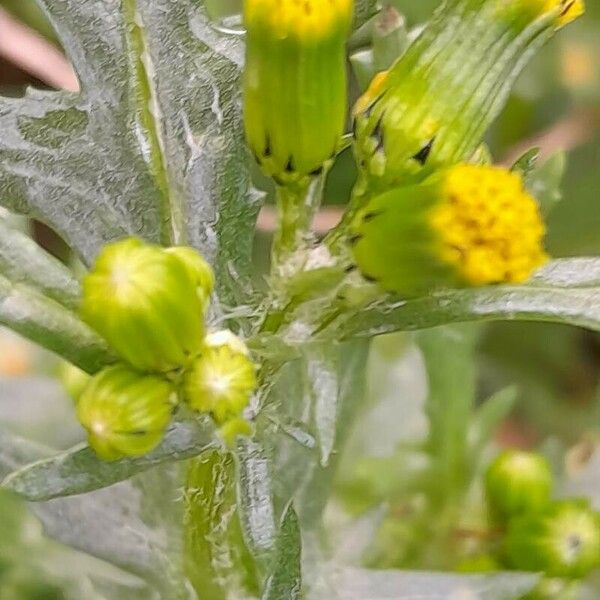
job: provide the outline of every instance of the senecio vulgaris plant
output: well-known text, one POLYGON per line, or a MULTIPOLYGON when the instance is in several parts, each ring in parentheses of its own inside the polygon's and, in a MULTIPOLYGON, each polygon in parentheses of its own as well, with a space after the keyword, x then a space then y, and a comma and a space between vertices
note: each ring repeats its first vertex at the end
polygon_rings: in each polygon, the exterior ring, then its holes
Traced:
POLYGON ((87 268, 81 280, 7 223, 0 224, 0 321, 71 362, 64 377, 90 445, 57 454, 8 436, 1 459, 5 486, 30 501, 51 535, 117 567, 114 572, 90 566, 78 596, 121 598, 342 598, 390 595, 399 598, 440 589, 485 598, 566 597, 600 562, 599 517, 583 500, 551 501, 552 475, 541 456, 503 454, 488 469, 485 484, 487 534, 473 550, 456 546, 450 535, 500 411, 492 411, 479 424, 479 439, 469 435, 473 331, 460 328, 423 333, 422 344, 431 381, 430 434, 420 451, 426 464, 414 481, 426 499, 405 522, 385 520, 370 557, 389 544, 398 552, 398 566, 446 566, 472 574, 414 576, 350 568, 336 560, 322 523, 349 432, 361 415, 369 340, 379 334, 490 319, 547 320, 600 329, 598 262, 593 259, 551 260, 544 248, 544 207, 532 191, 537 168, 530 152, 511 168, 495 164, 483 140, 523 68, 555 33, 585 12, 582 0, 447 0, 385 67, 351 107, 348 97, 347 40, 377 12, 373 2, 344 0, 245 0, 243 8, 245 36, 212 22, 202 0, 40 0, 79 72, 81 94, 30 91, 24 99, 0 99, 0 199, 8 209, 40 219, 60 233, 87 268), (267 287, 254 285, 248 270, 255 219, 263 197, 251 185, 253 164, 273 183, 278 214, 267 287), (341 151, 352 145, 359 175, 340 223, 319 240, 310 224, 323 200, 327 176, 341 151), (462 384, 456 395, 440 389, 454 368, 462 384), (510 570, 538 573, 530 576, 505 573, 510 570))

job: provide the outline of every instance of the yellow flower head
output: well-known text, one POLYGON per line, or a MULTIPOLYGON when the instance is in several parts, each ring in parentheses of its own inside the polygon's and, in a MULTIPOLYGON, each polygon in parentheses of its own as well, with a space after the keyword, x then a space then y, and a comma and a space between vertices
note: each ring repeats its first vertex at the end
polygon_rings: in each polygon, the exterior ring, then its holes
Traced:
POLYGON ((353 13, 353 0, 245 0, 245 20, 248 27, 262 26, 271 29, 281 38, 295 35, 299 37, 320 37, 324 35, 329 35, 331 31, 340 28, 347 29, 350 25, 353 13))
POLYGON ((528 279, 534 270, 548 259, 542 247, 545 230, 536 201, 525 189, 520 175, 499 167, 459 164, 430 178, 422 184, 397 188, 374 197, 358 214, 353 225, 352 248, 356 263, 365 277, 378 283, 384 288, 408 296, 421 295, 442 287, 464 287, 503 283, 517 283, 528 279))
POLYGON ((431 224, 440 236, 442 259, 456 267, 467 282, 473 285, 480 285, 503 282, 514 283, 525 281, 535 269, 544 263, 547 258, 542 246, 545 229, 536 200, 524 188, 522 178, 519 174, 498 167, 463 164, 452 168, 448 171, 443 184, 442 201, 431 211, 431 224))

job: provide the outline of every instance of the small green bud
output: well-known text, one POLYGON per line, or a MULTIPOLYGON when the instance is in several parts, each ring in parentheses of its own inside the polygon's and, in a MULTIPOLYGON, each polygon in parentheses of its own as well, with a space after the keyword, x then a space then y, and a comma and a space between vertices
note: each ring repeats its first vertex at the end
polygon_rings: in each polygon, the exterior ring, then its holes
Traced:
POLYGON ((169 371, 187 365, 200 351, 204 332, 203 307, 197 293, 197 280, 191 276, 192 269, 176 255, 157 246, 146 244, 137 239, 130 238, 106 246, 99 255, 93 268, 84 280, 84 291, 81 311, 84 319, 106 339, 122 358, 138 369, 146 371, 169 371))
POLYGON ((485 481, 485 488, 488 504, 494 515, 501 520, 525 513, 535 512, 543 509, 550 503, 553 479, 549 464, 543 456, 533 453, 511 450, 507 450, 502 453, 492 462, 487 471, 485 481))
POLYGON ((198 296, 205 308, 208 304, 215 285, 215 277, 212 268, 197 250, 191 247, 178 246, 167 249, 166 252, 179 258, 186 267, 191 278, 196 283, 198 296))
POLYGON ((62 362, 59 368, 58 377, 69 397, 76 403, 78 402, 87 385, 91 379, 90 375, 69 362, 62 362))
POLYGON ((248 142, 264 172, 282 182, 293 180, 319 170, 336 152, 344 129, 347 105, 347 82, 345 58, 345 46, 352 20, 353 4, 351 0, 253 0, 245 0, 244 15, 247 32, 246 41, 246 63, 244 76, 245 129, 248 142))
POLYGON ((124 365, 116 365, 103 370, 91 380, 81 397, 77 407, 78 418, 88 433, 89 444, 102 459, 113 460, 127 456, 134 456, 146 454, 159 444, 170 421, 176 399, 172 384, 162 377, 153 375, 143 375, 124 365))
POLYGON ((257 385, 256 368, 248 356, 247 350, 242 341, 231 333, 219 332, 208 336, 202 353, 194 362, 184 378, 184 389, 187 402, 193 410, 211 414, 217 423, 223 424, 241 415, 257 385))
POLYGON ((550 577, 579 578, 586 576, 589 572, 600 565, 600 516, 592 510, 586 501, 571 501, 554 502, 542 512, 532 513, 517 517, 510 522, 506 540, 506 554, 511 564, 515 569, 544 572, 550 577))

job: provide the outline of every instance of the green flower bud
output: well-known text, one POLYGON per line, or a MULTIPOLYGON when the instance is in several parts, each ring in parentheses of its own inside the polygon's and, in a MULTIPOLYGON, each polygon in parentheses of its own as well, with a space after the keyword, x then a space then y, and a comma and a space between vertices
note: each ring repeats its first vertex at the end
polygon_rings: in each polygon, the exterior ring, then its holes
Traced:
POLYGON ((532 513, 515 518, 510 522, 506 542, 506 554, 514 569, 544 572, 551 577, 576 578, 584 577, 592 570, 600 565, 600 522, 599 515, 593 511, 585 501, 565 501, 553 503, 541 513, 532 513))
POLYGON ((210 413, 217 423, 224 424, 241 415, 257 385, 256 369, 249 357, 245 346, 241 340, 232 334, 219 333, 208 336, 202 353, 194 362, 184 378, 185 397, 190 407, 196 411, 210 413))
POLYGON ((156 246, 146 244, 137 239, 131 238, 105 246, 99 256, 93 268, 84 280, 84 291, 81 311, 84 319, 106 339, 122 358, 138 369, 146 371, 168 371, 187 365, 200 350, 204 333, 203 306, 197 294, 197 279, 191 276, 192 269, 175 254, 156 246))
POLYGON ((146 454, 159 444, 170 421, 176 398, 172 384, 159 376, 141 374, 124 365, 116 365, 102 371, 92 379, 81 397, 77 407, 78 418, 88 433, 89 444, 102 459, 113 460, 127 456, 134 456, 146 454))
MULTIPOLYGON (((360 167, 369 187, 376 192, 396 185, 418 182, 437 170, 471 158, 479 145, 486 130, 502 109, 515 79, 530 58, 555 32, 559 15, 558 4, 563 0, 551 0, 552 10, 546 9, 547 0, 455 0, 444 3, 424 31, 390 70, 377 76, 369 89, 354 107, 356 151, 360 167)), ((579 11, 572 10, 569 16, 574 17, 579 11)))
POLYGON ((247 140, 264 172, 282 182, 295 179, 321 169, 325 162, 336 153, 344 129, 347 105, 347 88, 345 54, 345 44, 352 20, 353 4, 351 0, 253 0, 246 0, 244 4, 247 49, 244 83, 245 122, 247 140))
POLYGON ((197 250, 191 247, 178 246, 167 249, 166 252, 175 256, 185 265, 191 278, 195 283, 197 287, 197 293, 204 307, 207 307, 212 293, 215 286, 215 277, 212 268, 197 250))
POLYGON ((552 472, 548 463, 544 457, 538 454, 513 450, 507 450, 500 454, 490 465, 486 473, 485 482, 486 497, 491 510, 495 516, 502 520, 521 514, 539 511, 546 507, 550 502, 553 482, 552 472))
POLYGON ((477 286, 501 283, 515 283, 527 280, 535 269, 548 260, 542 246, 545 229, 537 202, 525 189, 521 176, 502 168, 480 165, 458 164, 431 177, 421 184, 397 188, 374 197, 355 215, 350 237, 354 259, 364 277, 377 283, 386 290, 393 291, 407 297, 422 295, 439 288, 477 286))
POLYGON ((59 379, 68 395, 76 403, 78 402, 81 395, 84 391, 90 380, 91 376, 77 367, 68 362, 64 362, 60 365, 58 375, 59 379))

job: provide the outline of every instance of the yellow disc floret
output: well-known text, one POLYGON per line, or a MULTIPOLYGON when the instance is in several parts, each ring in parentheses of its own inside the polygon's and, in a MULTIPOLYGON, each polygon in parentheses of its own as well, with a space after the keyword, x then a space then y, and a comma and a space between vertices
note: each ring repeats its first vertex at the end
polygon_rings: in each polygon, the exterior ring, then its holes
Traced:
POLYGON ((522 177, 518 174, 499 167, 462 164, 452 168, 447 172, 442 188, 442 201, 433 208, 430 214, 431 224, 441 239, 440 253, 442 260, 458 269, 463 278, 471 285, 481 285, 505 282, 516 283, 527 280, 535 269, 542 265, 548 258, 542 246, 545 230, 537 202, 524 188, 522 177))
POLYGON ((248 25, 260 24, 273 30, 282 38, 294 35, 301 37, 318 37, 340 27, 347 28, 351 22, 353 11, 353 0, 245 0, 245 20, 248 25))

